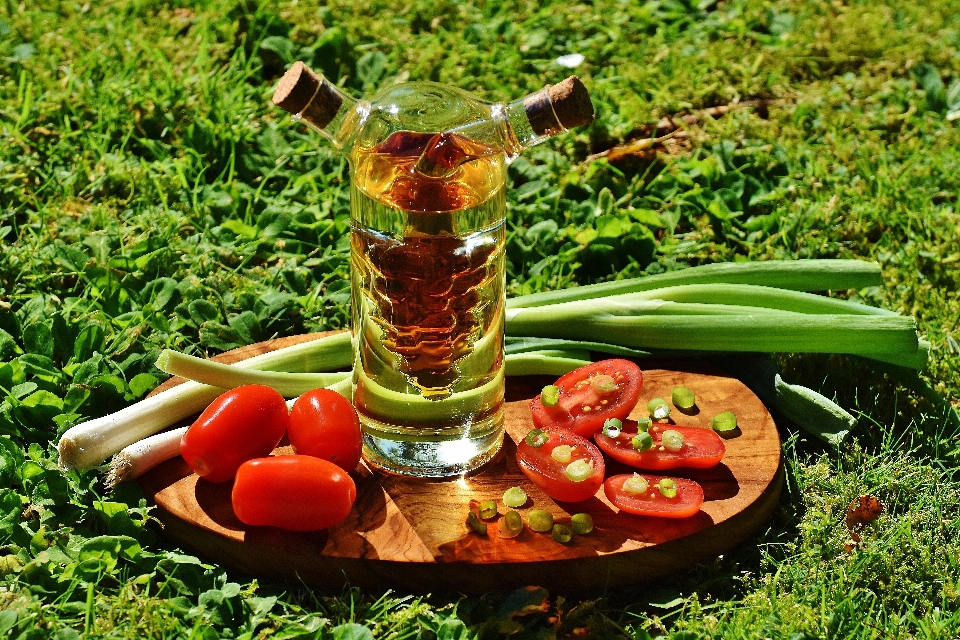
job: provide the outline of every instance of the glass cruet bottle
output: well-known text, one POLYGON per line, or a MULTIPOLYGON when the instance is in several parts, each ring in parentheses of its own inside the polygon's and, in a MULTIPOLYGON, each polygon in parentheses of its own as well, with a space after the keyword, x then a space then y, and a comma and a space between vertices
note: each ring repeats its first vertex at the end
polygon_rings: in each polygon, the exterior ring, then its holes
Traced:
POLYGON ((505 214, 507 165, 525 149, 593 119, 593 108, 586 88, 575 76, 511 103, 487 102, 457 88, 432 82, 412 82, 389 87, 368 101, 356 100, 298 61, 280 80, 272 101, 325 136, 349 161, 351 184, 351 325, 354 353, 353 400, 363 424, 365 458, 373 465, 389 472, 428 477, 459 475, 477 468, 496 454, 502 444, 504 412, 505 214))

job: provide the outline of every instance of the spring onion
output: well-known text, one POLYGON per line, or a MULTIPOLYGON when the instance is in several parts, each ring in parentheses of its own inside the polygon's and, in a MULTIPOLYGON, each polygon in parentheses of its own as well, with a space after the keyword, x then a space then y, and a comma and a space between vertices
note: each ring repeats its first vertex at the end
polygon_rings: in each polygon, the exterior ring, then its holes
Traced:
MULTIPOLYGON (((65 432, 58 443, 59 463, 64 470, 81 470, 95 467, 122 449, 202 411, 205 407, 223 392, 224 387, 205 385, 189 381, 130 405, 114 413, 77 424, 65 432)), ((232 366, 251 370, 322 371, 350 366, 352 359, 349 333, 338 333, 253 357, 232 366)))
POLYGON ((569 463, 572 458, 572 447, 569 445, 562 444, 556 446, 551 452, 551 457, 558 462, 563 463, 569 463))
POLYGON ((661 444, 667 451, 676 452, 682 450, 685 442, 684 437, 680 432, 671 429, 663 431, 661 438, 661 444))
POLYGON ((130 445, 121 450, 112 460, 105 481, 105 485, 108 491, 113 491, 119 483, 135 479, 144 473, 163 462, 180 454, 180 442, 188 427, 182 427, 158 433, 130 445))
POLYGON ((644 432, 648 431, 651 427, 653 423, 651 418, 647 417, 641 417, 636 420, 637 424, 638 432, 644 432))
POLYGON ((669 417, 670 413, 670 408, 666 401, 660 398, 652 398, 647 404, 647 409, 651 417, 656 420, 663 420, 669 417))
POLYGON ((620 435, 622 428, 622 421, 616 418, 609 418, 604 421, 601 431, 603 435, 609 438, 616 438, 620 435))
POLYGON ((631 439, 631 444, 636 451, 646 451, 650 449, 654 446, 654 440, 648 431, 641 431, 631 439))
POLYGON ((589 513, 576 513, 571 518, 571 527, 574 533, 581 535, 589 534, 593 529, 593 520, 589 513))
POLYGON ((882 284, 881 269, 879 263, 854 260, 817 260, 764 261, 719 263, 704 265, 640 278, 626 279, 516 297, 507 301, 507 309, 546 306, 565 302, 586 300, 677 285, 708 283, 727 283, 764 285, 785 290, 818 291, 857 289, 882 284))
POLYGON ((467 520, 467 524, 471 530, 480 535, 487 535, 488 531, 487 524, 479 519, 476 513, 472 512, 468 512, 467 520))
POLYGON ((632 495, 641 495, 646 493, 649 488, 649 483, 644 477, 636 473, 635 474, 623 482, 622 489, 624 492, 632 495))
POLYGON ((497 503, 493 500, 488 500, 481 502, 478 506, 478 517, 483 520, 488 520, 496 517, 498 514, 497 503))
POLYGON ((573 482, 582 482, 591 477, 594 472, 594 467, 593 460, 577 459, 572 462, 565 468, 564 473, 567 478, 573 482))
MULTIPOLYGON (((918 338, 914 319, 844 300, 807 293, 882 285, 879 264, 849 260, 798 260, 713 264, 629 280, 621 280, 517 297, 507 301, 505 353, 505 373, 561 375, 589 361, 591 352, 634 357, 655 354, 703 356, 711 352, 800 352, 852 354, 917 371, 925 366, 930 344, 918 338)), ((197 413, 238 379, 213 377, 214 387, 191 382, 155 395, 111 415, 84 422, 69 430, 58 444, 61 465, 66 469, 91 469, 121 449, 197 413)), ((232 366, 229 370, 260 371, 316 375, 349 368, 354 360, 349 333, 344 332, 258 356, 232 366)), ((398 398, 376 389, 371 395, 376 409, 392 415, 401 410, 407 419, 436 419, 437 404, 426 401, 406 406, 409 396, 398 398)), ((828 400, 781 384, 781 398, 771 386, 772 402, 800 407, 836 407, 828 400)), ((460 364, 465 367, 479 367, 499 356, 479 340, 474 351, 485 352, 460 364)), ((457 409, 466 411, 484 401, 493 388, 457 397, 457 409)), ((352 391, 351 380, 344 375, 334 387, 346 396, 352 391)), ((836 414, 834 432, 840 433, 850 414, 836 414)), ((294 376, 288 383, 313 385, 328 378, 314 378, 312 383, 294 376)))
POLYGON ((515 508, 523 506, 527 501, 527 494, 520 486, 514 486, 507 490, 504 494, 502 498, 504 505, 508 507, 515 508))
POLYGON ((524 438, 526 444, 534 448, 539 448, 548 442, 549 436, 545 431, 538 429, 532 429, 524 438))
POLYGON ((568 544, 572 541, 573 533, 571 529, 565 525, 557 523, 552 527, 552 536, 555 541, 562 544, 568 544))
POLYGON ((528 526, 534 531, 542 533, 548 532, 552 530, 554 523, 553 515, 548 511, 537 509, 533 509, 528 514, 528 526))
POLYGON ((560 389, 555 385, 546 385, 541 392, 541 403, 546 407, 551 407, 556 406, 559 401, 560 389))
POLYGON ((658 483, 657 487, 661 495, 667 498, 674 498, 677 494, 677 487, 675 482, 669 478, 663 478, 658 483))
POLYGON ((498 536, 504 538, 513 538, 519 535, 523 529, 523 520, 519 513, 515 509, 507 512, 499 521, 498 536))
POLYGON ((676 408, 682 411, 687 411, 695 407, 696 403, 695 395, 688 387, 677 387, 672 390, 671 398, 672 402, 676 408))
POLYGON ((712 428, 716 431, 722 433, 732 431, 737 428, 737 417, 735 413, 731 411, 726 411, 717 415, 712 418, 712 428))

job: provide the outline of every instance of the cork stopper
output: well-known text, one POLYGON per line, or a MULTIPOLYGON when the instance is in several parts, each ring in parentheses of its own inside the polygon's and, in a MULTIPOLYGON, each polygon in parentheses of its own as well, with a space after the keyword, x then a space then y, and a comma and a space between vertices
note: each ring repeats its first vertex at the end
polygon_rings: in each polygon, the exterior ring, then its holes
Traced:
POLYGON ((324 129, 334 118, 342 106, 343 100, 337 89, 298 60, 283 76, 278 84, 273 97, 273 103, 290 113, 296 115, 319 129, 324 129))
POLYGON ((592 122, 594 115, 594 109, 587 90, 577 76, 571 76, 563 81, 527 98, 524 105, 530 123, 537 135, 553 135, 592 122))

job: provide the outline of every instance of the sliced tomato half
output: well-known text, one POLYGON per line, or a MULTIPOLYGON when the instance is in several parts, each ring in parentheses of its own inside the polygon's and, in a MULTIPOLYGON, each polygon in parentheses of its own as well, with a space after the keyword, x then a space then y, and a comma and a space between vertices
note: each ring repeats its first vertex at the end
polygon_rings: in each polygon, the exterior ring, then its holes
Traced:
POLYGON ((658 488, 659 482, 667 476, 640 474, 622 474, 609 477, 604 483, 604 492, 609 501, 623 511, 634 514, 670 518, 686 518, 694 515, 699 511, 704 499, 702 487, 694 481, 682 478, 670 477, 675 487, 676 493, 675 497, 665 497, 658 488), (642 493, 633 493, 624 490, 624 483, 631 479, 638 475, 647 481, 648 489, 642 493))
POLYGON ((648 430, 654 441, 653 447, 645 451, 638 451, 632 444, 632 440, 637 434, 637 422, 632 420, 625 420, 620 434, 615 439, 598 432, 593 439, 601 450, 615 460, 636 468, 655 471, 677 468, 710 468, 719 463, 725 454, 725 443, 712 429, 661 424, 656 423, 648 430), (684 445, 677 451, 668 450, 662 446, 662 435, 667 430, 678 431, 684 438, 684 445))
POLYGON ((517 446, 517 462, 523 473, 549 496, 555 500, 562 502, 578 502, 591 498, 596 494, 603 482, 605 467, 603 456, 593 443, 571 432, 563 430, 535 430, 542 444, 536 446, 530 445, 531 441, 537 442, 537 437, 528 437, 517 446), (564 456, 555 456, 554 450, 562 446, 569 447, 569 460, 564 456), (568 471, 571 464, 575 465, 579 473, 569 474, 568 471), (571 475, 580 479, 571 479, 571 475))
POLYGON ((560 428, 570 430, 585 438, 589 438, 602 427, 605 420, 609 418, 625 419, 637 402, 641 392, 643 380, 641 369, 631 361, 620 359, 608 359, 586 365, 568 373, 558 379, 555 385, 559 390, 558 402, 552 406, 545 406, 540 394, 532 400, 530 405, 535 426, 544 429, 560 428))

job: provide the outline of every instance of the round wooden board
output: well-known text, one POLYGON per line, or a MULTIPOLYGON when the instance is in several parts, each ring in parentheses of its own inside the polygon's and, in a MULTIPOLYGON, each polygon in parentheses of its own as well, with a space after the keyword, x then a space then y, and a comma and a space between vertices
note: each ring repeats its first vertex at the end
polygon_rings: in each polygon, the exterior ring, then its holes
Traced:
MULTIPOLYGON (((157 467, 139 479, 168 537, 204 558, 255 576, 297 580, 317 586, 340 587, 345 584, 369 588, 393 588, 415 593, 442 592, 473 593, 532 585, 556 589, 591 588, 640 582, 685 569, 731 549, 755 533, 776 507, 783 480, 779 437, 772 417, 756 396, 740 382, 696 362, 670 361, 671 369, 645 368, 642 400, 633 418, 644 414, 646 401, 654 397, 669 398, 674 386, 687 386, 697 394, 697 412, 691 415, 675 413, 676 423, 709 428, 712 415, 731 408, 737 411, 740 427, 728 440, 724 462, 709 470, 683 470, 676 473, 696 480, 703 486, 706 501, 698 515, 681 520, 622 514, 606 500, 601 489, 593 499, 573 504, 554 502, 523 476, 515 461, 516 443, 532 428, 528 400, 552 380, 532 377, 507 379, 506 434, 502 453, 479 471, 466 477, 442 481, 400 477, 369 470, 363 463, 353 474, 359 494, 349 519, 324 532, 300 533, 242 525, 233 515, 230 499, 231 483, 215 484, 200 480, 179 457, 157 467), (526 528, 516 539, 498 538, 496 522, 489 526, 489 537, 471 533, 465 524, 468 509, 484 499, 499 499, 507 488, 520 485, 530 497, 521 514, 535 508, 550 510, 560 523, 579 511, 592 514, 595 530, 587 536, 575 536, 569 547, 526 528)), ((229 363, 320 336, 316 334, 271 340, 220 355, 215 359, 229 363)), ((608 465, 607 475, 632 471, 616 462, 608 465)), ((171 379, 162 388, 179 382, 171 379)))

